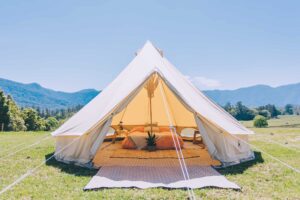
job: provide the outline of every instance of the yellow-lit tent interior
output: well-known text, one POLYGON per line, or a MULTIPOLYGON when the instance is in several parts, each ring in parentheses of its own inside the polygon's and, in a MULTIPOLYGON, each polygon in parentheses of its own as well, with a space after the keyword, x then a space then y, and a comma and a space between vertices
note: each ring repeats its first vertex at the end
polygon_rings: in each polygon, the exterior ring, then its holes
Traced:
MULTIPOLYGON (((196 128, 196 125, 193 113, 188 110, 179 100, 164 82, 157 73, 152 75, 158 81, 156 88, 154 88, 152 97, 151 98, 152 105, 150 105, 150 101, 149 92, 147 87, 142 88, 140 92, 133 99, 120 113, 113 117, 112 124, 113 127, 117 127, 121 120, 124 127, 130 128, 139 125, 143 125, 147 124, 151 125, 151 110, 152 112, 152 123, 158 126, 167 126, 172 125, 179 129, 190 127, 196 128), (170 115, 168 119, 168 111, 170 115)), ((150 77, 149 81, 153 80, 150 77)))

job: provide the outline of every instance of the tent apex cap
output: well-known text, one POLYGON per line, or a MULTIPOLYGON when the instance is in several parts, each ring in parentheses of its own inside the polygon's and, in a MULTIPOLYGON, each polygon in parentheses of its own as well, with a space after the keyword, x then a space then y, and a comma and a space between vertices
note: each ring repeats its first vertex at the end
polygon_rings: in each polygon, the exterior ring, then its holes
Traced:
POLYGON ((149 40, 147 40, 144 45, 144 46, 149 45, 154 46, 152 47, 156 48, 154 44, 149 40))
POLYGON ((150 40, 147 40, 141 50, 139 50, 136 54, 136 55, 140 53, 142 51, 146 49, 154 50, 159 53, 162 58, 163 56, 163 51, 155 46, 150 40))

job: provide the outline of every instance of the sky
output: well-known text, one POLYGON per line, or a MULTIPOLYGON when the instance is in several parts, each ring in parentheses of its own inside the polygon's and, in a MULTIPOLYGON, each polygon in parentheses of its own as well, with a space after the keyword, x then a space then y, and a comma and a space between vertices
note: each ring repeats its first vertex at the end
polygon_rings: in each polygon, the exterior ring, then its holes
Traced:
POLYGON ((150 40, 154 45, 163 50, 166 57, 187 77, 201 89, 234 89, 259 84, 274 86, 300 82, 300 1, 278 1, 274 0, 230 1, 201 0, 193 1, 158 0, 146 1, 129 1, 100 0, 94 1, 36 0, 20 1, 12 0, 8 1, 0 0, 0 77, 24 83, 36 82, 45 87, 56 90, 72 92, 88 88, 102 89, 109 84, 134 57, 137 50, 141 48, 146 41, 150 40))

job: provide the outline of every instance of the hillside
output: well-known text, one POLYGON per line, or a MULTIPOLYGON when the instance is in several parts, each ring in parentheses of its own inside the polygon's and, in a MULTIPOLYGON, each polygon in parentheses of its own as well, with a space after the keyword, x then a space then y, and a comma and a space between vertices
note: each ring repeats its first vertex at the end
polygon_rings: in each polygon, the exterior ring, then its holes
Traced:
MULTIPOLYGON (((36 83, 26 84, 16 82, 0 78, 0 89, 4 91, 6 94, 10 94, 20 106, 24 107, 33 106, 44 108, 56 109, 57 108, 65 108, 80 105, 85 105, 100 92, 93 89, 87 89, 72 93, 56 91, 45 88, 36 83)), ((296 84, 291 84, 278 87, 272 87, 265 85, 259 85, 233 90, 216 90, 204 91, 209 97, 219 104, 224 105, 228 102, 233 103, 233 104, 241 100, 245 105, 253 107, 268 104, 274 104, 277 106, 283 106, 289 103, 297 105, 300 105, 300 83, 296 84)))
POLYGON ((82 90, 77 92, 71 93, 56 91, 49 89, 43 87, 36 83, 26 84, 16 82, 0 78, 0 89, 4 91, 5 94, 9 94, 12 96, 19 106, 26 107, 31 107, 33 106, 42 108, 57 109, 70 107, 78 105, 84 105, 87 103, 99 93, 97 90, 91 89, 82 90))
POLYGON ((234 103, 239 102, 237 101, 242 101, 245 105, 253 107, 254 106, 258 106, 268 104, 274 104, 278 106, 283 106, 287 104, 291 104, 300 105, 300 83, 295 84, 291 84, 277 87, 272 87, 265 85, 259 85, 233 90, 218 90, 204 91, 209 97, 221 105, 225 105, 227 102, 234 103))

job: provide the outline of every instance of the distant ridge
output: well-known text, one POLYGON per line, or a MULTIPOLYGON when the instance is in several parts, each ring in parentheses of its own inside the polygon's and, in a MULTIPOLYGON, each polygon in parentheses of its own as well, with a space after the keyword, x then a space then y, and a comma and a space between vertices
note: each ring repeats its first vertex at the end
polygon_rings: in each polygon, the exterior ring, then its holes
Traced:
POLYGON ((4 91, 4 93, 12 96, 19 106, 24 107, 39 107, 43 109, 47 108, 50 109, 58 109, 71 107, 79 105, 85 105, 99 93, 99 91, 92 89, 87 89, 72 93, 51 90, 43 87, 37 83, 25 84, 5 79, 0 78, 0 89, 4 91))
MULTIPOLYGON (((43 108, 55 109, 66 108, 78 105, 85 105, 99 93, 99 91, 92 89, 87 89, 72 93, 51 90, 43 87, 36 83, 26 84, 0 78, 0 89, 12 96, 19 106, 26 107, 31 107, 33 106, 43 108)), ((272 87, 265 85, 258 85, 232 90, 208 90, 203 92, 220 105, 224 105, 228 102, 234 104, 239 101, 241 101, 246 105, 252 107, 268 104, 274 104, 281 107, 287 104, 291 104, 300 105, 300 82, 295 84, 290 84, 277 87, 272 87)))
POLYGON ((227 102, 234 103, 241 101, 246 105, 252 107, 268 104, 274 104, 278 106, 284 106, 287 104, 291 104, 300 105, 300 83, 295 84, 290 84, 277 87, 272 87, 265 85, 257 85, 249 87, 242 88, 234 90, 216 90, 204 91, 204 93, 219 104, 224 106, 227 102))

